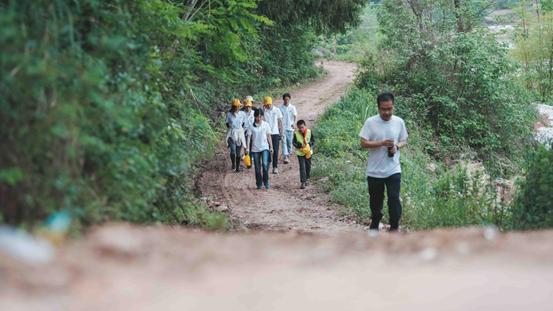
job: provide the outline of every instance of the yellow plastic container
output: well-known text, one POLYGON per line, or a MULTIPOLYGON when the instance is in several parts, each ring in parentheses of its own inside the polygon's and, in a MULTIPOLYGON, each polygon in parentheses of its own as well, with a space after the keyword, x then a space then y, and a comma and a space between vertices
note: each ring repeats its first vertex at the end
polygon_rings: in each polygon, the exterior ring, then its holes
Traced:
POLYGON ((311 148, 309 144, 307 144, 302 148, 300 149, 302 153, 304 153, 306 158, 309 159, 310 159, 312 155, 312 151, 311 148))
POLYGON ((244 163, 247 169, 250 169, 251 167, 251 158, 249 154, 246 154, 244 157, 244 163))

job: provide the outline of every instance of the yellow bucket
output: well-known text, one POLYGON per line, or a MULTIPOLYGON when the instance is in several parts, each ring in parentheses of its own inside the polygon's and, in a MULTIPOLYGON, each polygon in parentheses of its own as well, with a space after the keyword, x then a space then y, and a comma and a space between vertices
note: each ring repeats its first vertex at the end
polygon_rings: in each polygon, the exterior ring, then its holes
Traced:
POLYGON ((310 159, 312 155, 312 151, 310 145, 308 144, 306 145, 304 146, 306 147, 301 148, 300 151, 306 155, 304 156, 308 159, 310 159))
POLYGON ((244 163, 247 169, 250 169, 251 167, 251 158, 249 154, 246 154, 244 157, 244 163))

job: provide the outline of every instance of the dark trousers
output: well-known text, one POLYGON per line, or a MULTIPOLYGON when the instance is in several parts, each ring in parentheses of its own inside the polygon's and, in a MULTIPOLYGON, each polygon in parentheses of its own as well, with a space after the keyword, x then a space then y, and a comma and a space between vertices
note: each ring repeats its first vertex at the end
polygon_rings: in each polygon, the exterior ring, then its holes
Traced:
POLYGON ((232 168, 239 170, 240 166, 241 158, 241 150, 242 146, 238 146, 230 139, 229 138, 228 146, 229 146, 231 162, 232 164, 232 168))
POLYGON ((311 164, 311 159, 312 158, 308 159, 304 156, 296 156, 298 157, 300 173, 300 181, 301 183, 305 183, 310 178, 311 164))
POLYGON ((371 213, 371 222, 370 229, 378 229, 379 223, 382 218, 383 201, 385 187, 388 200, 388 204, 390 223, 390 230, 397 230, 399 227, 399 223, 402 212, 402 208, 400 198, 401 172, 385 178, 381 178, 367 177, 368 183, 369 196, 371 213))
POLYGON ((281 138, 279 134, 273 134, 275 135, 271 135, 273 150, 272 166, 273 168, 277 168, 278 166, 278 162, 279 152, 280 142, 281 138))
POLYGON ((256 184, 257 188, 261 188, 264 184, 268 189, 269 185, 269 162, 270 154, 269 150, 265 150, 261 152, 251 152, 253 159, 255 172, 256 184))

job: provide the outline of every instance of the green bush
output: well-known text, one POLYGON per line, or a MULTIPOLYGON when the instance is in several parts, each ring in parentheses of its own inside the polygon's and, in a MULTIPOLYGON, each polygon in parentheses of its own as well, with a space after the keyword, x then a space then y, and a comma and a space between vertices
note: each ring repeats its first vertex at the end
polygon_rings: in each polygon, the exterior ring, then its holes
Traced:
POLYGON ((524 179, 520 182, 513 210, 513 228, 518 229, 534 229, 553 228, 553 151, 550 147, 538 146, 535 151, 530 154, 524 179))
MULTIPOLYGON (((411 115, 405 114, 403 108, 405 104, 398 101, 396 105, 398 115, 404 117, 409 133, 408 146, 402 150, 402 188, 403 214, 402 225, 412 229, 426 229, 435 227, 492 224, 503 226, 508 222, 507 210, 497 199, 495 188, 480 172, 470 173, 462 167, 449 168, 429 157, 426 151, 432 143, 425 135, 426 130, 419 128, 417 119, 412 119, 411 115)), ((317 148, 313 175, 330 194, 333 201, 343 205, 356 214, 361 222, 368 223, 370 215, 367 184, 365 174, 367 152, 360 148, 358 134, 366 118, 377 113, 375 98, 375 94, 363 89, 354 88, 343 100, 330 108, 319 122, 315 130, 317 135, 317 148)))
MULTIPOLYGON (((219 117, 229 99, 312 78, 320 73, 314 66, 311 52, 316 32, 323 28, 337 31, 355 20, 300 19, 292 23, 282 18, 273 22, 266 17, 271 12, 265 9, 280 1, 232 0, 191 1, 153 0, 76 0, 0 1, 0 137, 0 220, 15 224, 34 224, 57 210, 68 209, 83 226, 110 220, 179 223, 212 227, 225 226, 224 216, 212 213, 195 199, 193 181, 199 162, 210 158, 221 135, 219 117)), ((333 7, 333 14, 357 14, 360 0, 350 0, 345 7, 333 7)), ((326 7, 312 8, 317 12, 327 11, 326 7)), ((310 1, 295 1, 306 6, 310 1)))
POLYGON ((323 48, 329 52, 333 52, 336 47, 336 55, 331 55, 337 59, 347 61, 362 62, 368 53, 376 51, 379 36, 378 31, 378 25, 376 17, 377 5, 372 4, 366 6, 360 16, 361 20, 358 26, 349 30, 342 34, 337 34, 323 38, 319 44, 323 48))
POLYGON ((435 143, 428 151, 430 155, 438 159, 456 159, 468 149, 475 151, 479 160, 484 160, 488 169, 495 175, 514 173, 522 160, 526 142, 532 137, 532 124, 536 114, 530 103, 529 94, 517 80, 517 65, 508 60, 506 47, 500 45, 487 29, 481 26, 483 16, 479 1, 461 2, 456 9, 453 2, 428 1, 415 8, 391 0, 383 1, 378 13, 380 29, 383 35, 377 52, 367 57, 362 65, 358 83, 360 87, 375 90, 387 89, 398 95, 398 110, 418 121, 426 129, 431 130, 435 143), (435 12, 435 18, 425 12, 435 12))
MULTIPOLYGON (((155 206, 161 195, 171 195, 183 200, 185 196, 167 190, 169 180, 181 176, 190 176, 193 172, 193 163, 209 152, 217 137, 205 113, 192 103, 190 96, 184 92, 193 87, 189 82, 195 78, 187 69, 196 65, 197 57, 188 44, 170 49, 171 42, 187 39, 186 28, 180 21, 179 9, 170 3, 159 1, 117 1, 109 3, 91 0, 78 2, 55 1, 14 1, 2 5, 0 23, 0 41, 3 47, 1 65, 1 126, 2 140, 1 172, 14 171, 19 173, 7 183, 5 179, 0 181, 3 220, 13 223, 28 222, 42 219, 55 210, 68 209, 85 225, 113 219, 138 222, 165 220, 162 210, 174 210, 176 206, 155 206)), ((183 222, 185 218, 173 218, 170 222, 183 222)))

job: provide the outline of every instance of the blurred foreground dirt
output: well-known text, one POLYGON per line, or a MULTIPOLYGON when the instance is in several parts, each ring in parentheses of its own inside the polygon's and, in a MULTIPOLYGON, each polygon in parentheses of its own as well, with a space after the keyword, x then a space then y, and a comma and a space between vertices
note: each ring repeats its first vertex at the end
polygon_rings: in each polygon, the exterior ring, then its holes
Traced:
POLYGON ((159 227, 137 227, 123 224, 105 226, 92 230, 85 239, 73 242, 60 249, 55 261, 44 266, 29 266, 3 258, 0 262, 0 310, 407 310, 551 310, 553 303, 553 231, 502 234, 492 229, 437 230, 404 234, 380 234, 373 236, 363 233, 347 233, 331 235, 290 232, 210 233, 181 228, 159 227))

